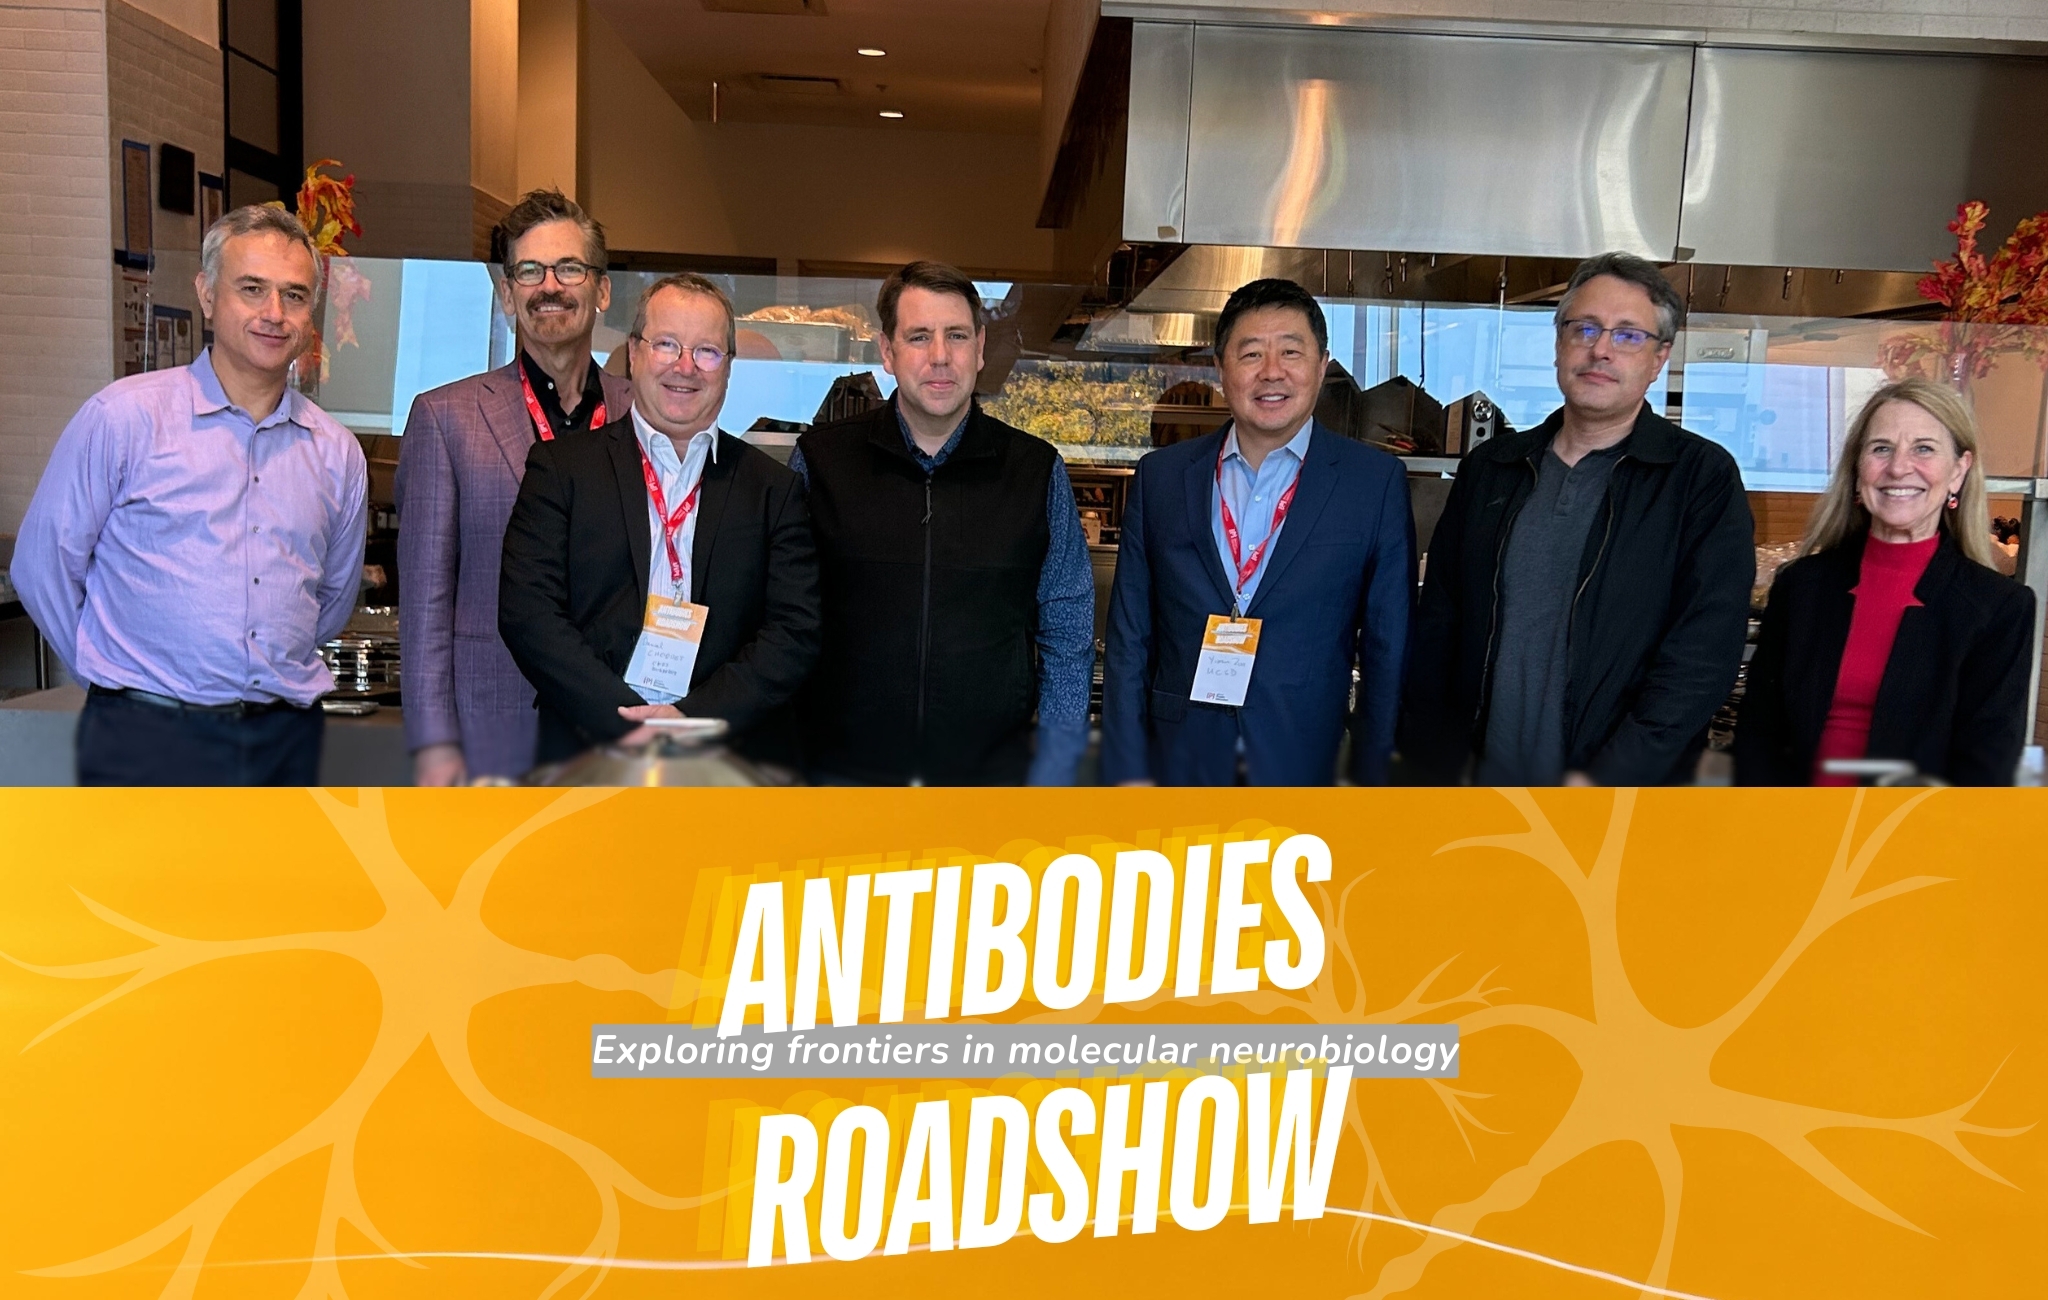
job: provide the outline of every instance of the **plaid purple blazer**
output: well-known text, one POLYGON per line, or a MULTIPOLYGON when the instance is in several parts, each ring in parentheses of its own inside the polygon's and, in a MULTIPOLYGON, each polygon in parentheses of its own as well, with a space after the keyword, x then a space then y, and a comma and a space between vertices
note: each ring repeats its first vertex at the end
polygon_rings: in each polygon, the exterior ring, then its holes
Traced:
MULTIPOLYGON (((516 362, 419 395, 406 423, 397 473, 403 711, 407 745, 413 751, 434 743, 460 743, 470 775, 520 776, 533 766, 537 742, 535 691, 520 673, 498 634, 498 595, 503 538, 535 433, 522 398, 516 362)), ((601 378, 608 408, 623 413, 631 402, 629 381, 607 374, 601 378)))

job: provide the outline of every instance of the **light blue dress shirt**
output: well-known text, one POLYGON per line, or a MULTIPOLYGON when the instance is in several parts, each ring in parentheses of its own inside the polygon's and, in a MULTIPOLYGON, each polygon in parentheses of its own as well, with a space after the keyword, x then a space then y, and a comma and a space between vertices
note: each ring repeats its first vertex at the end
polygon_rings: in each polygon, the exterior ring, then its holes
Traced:
POLYGON ((21 526, 10 574, 26 609, 75 679, 109 688, 132 688, 204 706, 282 700, 304 707, 334 687, 317 647, 343 631, 361 584, 367 489, 365 458, 355 436, 299 393, 287 389, 276 409, 259 422, 228 401, 207 349, 191 365, 119 379, 87 401, 60 436, 21 526))
MULTIPOLYGON (((1276 546, 1279 529, 1274 526, 1274 514, 1281 498, 1299 477, 1315 422, 1311 419, 1285 444, 1267 455, 1256 471, 1240 452, 1234 423, 1226 434, 1219 480, 1239 531, 1242 556, 1248 557, 1270 537, 1276 546)), ((1215 490, 1211 494, 1211 530, 1224 571, 1234 585, 1238 580, 1238 565, 1232 556, 1215 490)), ((1275 547, 1268 544, 1255 567, 1238 590, 1238 614, 1250 607, 1275 547)))
MULTIPOLYGON (((667 507, 672 513, 701 481, 706 465, 715 462, 717 428, 706 429, 689 438, 680 453, 670 437, 649 424, 635 406, 630 413, 640 448, 654 468, 667 507)), ((693 509, 676 536, 676 546, 683 573, 679 582, 672 579, 664 535, 664 522, 650 492, 648 506, 651 547, 648 591, 670 599, 689 600, 693 589, 691 568, 696 527, 702 509, 693 509)), ((677 703, 682 697, 642 687, 634 687, 649 704, 677 703)))

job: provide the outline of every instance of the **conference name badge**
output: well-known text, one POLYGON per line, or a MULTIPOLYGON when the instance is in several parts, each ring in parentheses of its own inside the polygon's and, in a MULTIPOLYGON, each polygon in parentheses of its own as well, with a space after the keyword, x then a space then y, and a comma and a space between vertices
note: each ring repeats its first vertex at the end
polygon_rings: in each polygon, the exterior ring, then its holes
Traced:
POLYGON ((655 692, 677 699, 687 696, 709 611, 707 606, 650 593, 640 634, 625 675, 626 684, 638 690, 655 692))
POLYGON ((1224 615, 1210 615, 1205 629, 1190 697, 1192 701, 1238 707, 1244 705, 1256 656, 1261 620, 1224 615))

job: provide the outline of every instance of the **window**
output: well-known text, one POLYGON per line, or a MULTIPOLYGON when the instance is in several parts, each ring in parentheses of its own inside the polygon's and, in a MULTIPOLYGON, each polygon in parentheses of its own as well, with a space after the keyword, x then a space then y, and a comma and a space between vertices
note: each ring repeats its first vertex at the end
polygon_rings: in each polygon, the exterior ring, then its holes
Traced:
POLYGON ((228 203, 230 207, 289 198, 297 193, 302 177, 302 111, 301 0, 225 0, 223 7, 223 53, 226 89, 228 203))

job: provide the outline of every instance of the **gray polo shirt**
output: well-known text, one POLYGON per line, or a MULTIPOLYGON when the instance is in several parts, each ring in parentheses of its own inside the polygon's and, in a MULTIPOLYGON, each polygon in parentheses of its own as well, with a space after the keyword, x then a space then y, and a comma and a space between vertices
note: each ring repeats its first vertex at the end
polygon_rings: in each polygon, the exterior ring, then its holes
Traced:
POLYGON ((1601 511, 1611 473, 1629 439, 1614 446, 1587 454, 1569 468, 1548 448, 1541 457, 1536 484, 1514 522, 1501 566, 1501 609, 1484 746, 1477 773, 1481 785, 1556 785, 1564 774, 1563 716, 1571 613, 1588 536, 1601 511))

